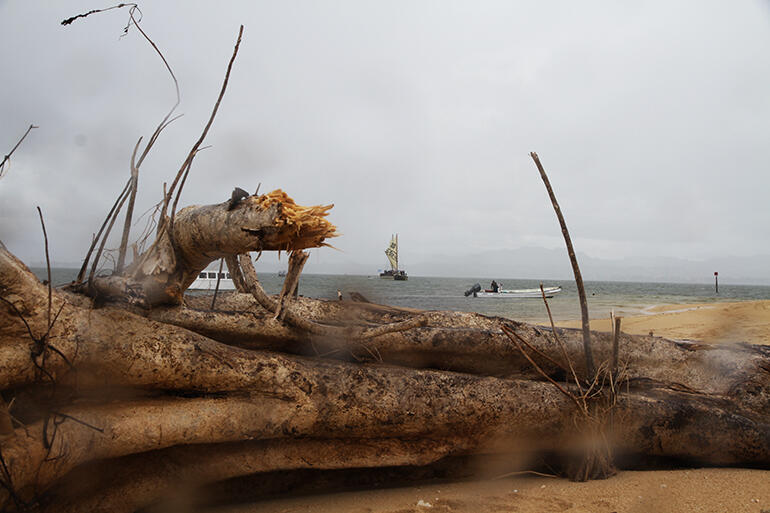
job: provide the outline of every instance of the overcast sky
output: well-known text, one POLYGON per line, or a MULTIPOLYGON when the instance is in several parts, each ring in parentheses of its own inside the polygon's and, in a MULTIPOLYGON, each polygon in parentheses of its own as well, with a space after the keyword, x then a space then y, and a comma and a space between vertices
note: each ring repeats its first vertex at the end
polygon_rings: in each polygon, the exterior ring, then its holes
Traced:
MULTIPOLYGON (((553 2, 375 2, 349 1, 144 2, 142 27, 161 48, 180 81, 182 117, 165 131, 141 171, 138 213, 158 201, 163 181, 170 181, 203 127, 215 100, 241 23, 245 25, 243 41, 222 107, 206 142, 213 146, 197 156, 181 203, 201 204, 225 201, 235 185, 249 190, 283 188, 301 205, 335 203, 330 218, 344 235, 332 243, 342 251, 313 250, 308 270, 346 261, 384 267, 384 250, 392 232, 399 235, 405 268, 443 254, 529 247, 562 248, 560 229, 529 152, 537 151, 548 172, 579 252, 602 258, 667 256, 693 260, 770 254, 770 5, 767 1, 553 2)), ((60 20, 110 3, 0 0, 0 155, 8 152, 31 122, 39 126, 13 155, 11 168, 0 182, 0 241, 28 263, 44 259, 36 205, 43 209, 55 262, 77 262, 127 178, 130 153, 139 136, 147 137, 174 102, 173 86, 160 60, 135 29, 120 38, 129 15, 125 8, 91 16, 63 28, 60 20)))

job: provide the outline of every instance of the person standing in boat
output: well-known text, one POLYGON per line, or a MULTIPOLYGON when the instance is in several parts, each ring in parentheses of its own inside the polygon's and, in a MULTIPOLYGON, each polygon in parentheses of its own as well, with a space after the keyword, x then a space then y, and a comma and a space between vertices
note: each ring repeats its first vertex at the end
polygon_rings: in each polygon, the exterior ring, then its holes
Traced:
POLYGON ((492 292, 493 292, 497 293, 499 290, 499 284, 494 280, 493 280, 490 285, 492 292))

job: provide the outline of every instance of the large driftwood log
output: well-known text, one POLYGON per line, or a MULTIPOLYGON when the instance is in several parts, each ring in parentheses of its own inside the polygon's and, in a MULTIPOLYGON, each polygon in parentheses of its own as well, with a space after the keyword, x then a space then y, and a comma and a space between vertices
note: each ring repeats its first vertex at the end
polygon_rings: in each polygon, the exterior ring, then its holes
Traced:
POLYGON ((158 236, 152 246, 121 274, 96 278, 85 284, 79 284, 75 289, 106 300, 129 301, 147 308, 161 304, 181 304, 184 292, 196 278, 199 272, 215 260, 252 251, 294 251, 325 245, 324 239, 336 236, 335 227, 324 218, 332 205, 305 207, 298 205, 283 191, 277 190, 258 196, 249 196, 236 203, 230 200, 219 204, 187 207, 176 213, 173 219, 167 217, 161 224, 158 236))
MULTIPOLYGON (((140 164, 169 120, 168 113, 137 161, 132 157, 132 178, 100 229, 95 263, 87 256, 77 283, 52 293, 0 242, 0 511, 137 511, 179 489, 272 470, 425 465, 447 456, 501 453, 519 456, 553 455, 567 468, 600 446, 596 454, 677 458, 692 463, 770 467, 770 349, 752 345, 713 346, 648 337, 620 336, 621 372, 614 372, 611 336, 587 331, 552 329, 469 313, 415 311, 371 304, 292 298, 307 248, 323 246, 337 232, 325 218, 330 206, 301 207, 280 190, 252 197, 237 188, 229 202, 175 210, 181 188, 222 99, 240 41, 241 29, 220 94, 208 123, 165 194, 155 242, 124 267, 131 216, 127 216, 115 274, 95 276, 108 234, 131 187, 132 204, 140 164), (224 294, 210 310, 208 298, 184 297, 185 289, 211 261, 225 258, 239 293, 224 294), (247 252, 289 251, 292 269, 279 298, 268 296, 261 288, 247 252), (93 273, 85 280, 88 263, 93 273)), ((64 24, 100 11, 96 10, 65 20, 64 24)))
MULTIPOLYGON (((288 325, 247 294, 223 295, 216 311, 204 311, 201 300, 189 297, 186 306, 137 309, 124 301, 94 309, 89 299, 68 291, 54 291, 51 311, 59 313, 48 335, 47 290, 19 260, 0 247, 0 387, 18 424, 13 435, 2 440, 2 506, 10 510, 42 499, 53 512, 66 503, 75 511, 90 511, 94 504, 112 504, 120 490, 130 490, 136 501, 122 501, 121 510, 132 511, 149 503, 170 487, 169 476, 181 474, 195 484, 266 470, 315 466, 332 469, 344 465, 335 454, 352 447, 360 452, 348 464, 365 467, 407 462, 430 462, 446 455, 493 452, 524 453, 543 451, 562 453, 565 459, 586 433, 575 427, 581 419, 577 405, 537 373, 501 329, 503 322, 538 352, 530 353, 547 375, 569 391, 579 394, 564 369, 563 356, 548 329, 475 314, 444 312, 418 312, 369 304, 290 298, 283 307, 309 322, 334 329, 319 334, 288 325), (66 484, 85 465, 124 462, 133 462, 119 490, 88 491, 88 501, 82 502, 66 484), (377 336, 362 338, 367 330, 418 320, 410 330, 379 331, 377 336)), ((626 376, 619 390, 612 428, 602 431, 617 453, 673 457, 697 463, 770 466, 770 352, 766 347, 743 345, 717 347, 676 342, 660 338, 623 336, 620 343, 626 376)), ((577 330, 557 330, 580 374, 582 338, 577 330)), ((607 362, 612 355, 609 335, 594 333, 596 363, 607 362)))
POLYGON ((418 466, 430 464, 444 457, 462 445, 462 441, 448 440, 428 440, 374 439, 352 440, 283 439, 250 441, 228 444, 208 444, 193 446, 178 446, 163 450, 85 465, 61 481, 52 492, 43 510, 52 513, 74 513, 88 511, 131 512, 164 496, 168 511, 181 511, 193 501, 195 490, 206 484, 231 478, 278 470, 367 468, 375 461, 382 466, 418 466))

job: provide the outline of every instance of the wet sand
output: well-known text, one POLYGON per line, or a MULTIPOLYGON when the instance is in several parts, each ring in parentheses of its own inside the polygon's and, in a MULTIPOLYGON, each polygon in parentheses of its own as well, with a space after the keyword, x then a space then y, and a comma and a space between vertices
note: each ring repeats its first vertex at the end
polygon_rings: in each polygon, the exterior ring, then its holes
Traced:
MULTIPOLYGON (((222 510, 231 513, 261 512, 274 513, 446 513, 453 512, 472 513, 517 512, 521 513, 564 512, 608 513, 613 512, 725 512, 770 513, 770 470, 706 468, 698 469, 654 471, 623 471, 608 480, 574 483, 564 479, 524 475, 481 481, 469 481, 340 493, 274 500, 253 505, 222 510)), ((713 343, 727 343, 742 341, 758 344, 770 344, 770 300, 696 305, 667 305, 650 308, 647 315, 624 318, 621 326, 624 332, 643 334, 649 333, 670 338, 701 340, 713 343)), ((609 318, 590 321, 593 330, 609 330, 609 318)), ((558 323, 563 326, 580 327, 579 322, 558 323)))

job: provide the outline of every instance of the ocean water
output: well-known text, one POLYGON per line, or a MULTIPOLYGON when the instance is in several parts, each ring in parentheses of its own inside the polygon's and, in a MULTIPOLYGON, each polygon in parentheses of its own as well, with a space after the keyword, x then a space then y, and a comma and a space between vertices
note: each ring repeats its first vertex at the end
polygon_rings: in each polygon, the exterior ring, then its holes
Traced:
MULTIPOLYGON (((470 311, 530 322, 545 323, 548 318, 542 299, 536 298, 518 299, 465 297, 463 292, 478 282, 486 289, 492 279, 431 277, 410 276, 408 281, 382 280, 378 276, 309 274, 303 274, 300 279, 299 294, 310 297, 329 299, 337 299, 337 289, 341 290, 346 300, 351 292, 358 292, 371 301, 382 304, 430 310, 470 311)), ((719 284, 719 294, 715 293, 713 284, 638 283, 632 282, 590 282, 585 282, 590 318, 608 317, 612 309, 618 315, 626 316, 642 314, 652 306, 662 304, 679 304, 747 300, 770 299, 770 286, 756 286, 719 284)), ((580 319, 580 312, 577 291, 574 281, 543 280, 545 286, 560 285, 563 291, 547 301, 556 321, 580 319)), ((279 293, 283 279, 275 273, 262 273, 258 272, 260 280, 267 293, 279 293)), ((541 280, 497 279, 507 289, 538 288, 541 280)), ((67 283, 77 275, 77 269, 52 268, 52 282, 57 285, 67 283)), ((46 269, 32 268, 42 280, 46 274, 46 269)))

